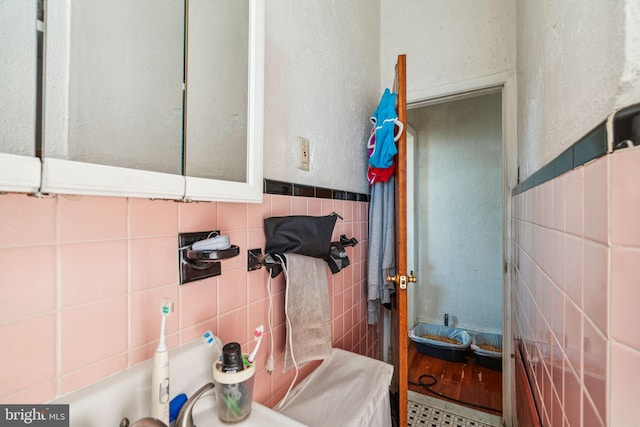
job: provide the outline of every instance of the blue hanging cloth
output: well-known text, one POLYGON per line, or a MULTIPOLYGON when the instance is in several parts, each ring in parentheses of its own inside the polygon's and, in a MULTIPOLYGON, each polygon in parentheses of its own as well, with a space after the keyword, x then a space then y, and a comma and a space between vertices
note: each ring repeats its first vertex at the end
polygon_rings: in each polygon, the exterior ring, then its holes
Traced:
POLYGON ((402 123, 398 120, 398 116, 395 107, 397 95, 386 88, 379 103, 377 108, 372 115, 370 119, 375 128, 375 138, 370 138, 368 148, 372 151, 369 157, 369 165, 374 168, 390 168, 393 164, 393 158, 398 153, 395 142, 399 137, 402 132, 402 123), (395 126, 399 126, 399 132, 395 135, 395 126))

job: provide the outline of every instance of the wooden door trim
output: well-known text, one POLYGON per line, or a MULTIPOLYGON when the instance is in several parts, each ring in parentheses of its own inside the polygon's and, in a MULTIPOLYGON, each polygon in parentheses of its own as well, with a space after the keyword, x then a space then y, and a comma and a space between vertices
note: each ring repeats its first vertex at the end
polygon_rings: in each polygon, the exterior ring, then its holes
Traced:
MULTIPOLYGON (((396 73, 398 113, 398 120, 403 123, 404 129, 398 141, 398 150, 396 170, 396 260, 397 276, 408 275, 407 266, 407 183, 406 172, 407 164, 406 131, 407 127, 406 118, 406 55, 399 55, 396 66, 396 73)), ((399 420, 400 426, 407 426, 408 392, 408 356, 407 347, 408 343, 407 324, 407 290, 396 286, 396 293, 395 300, 397 305, 398 321, 398 388, 399 420)))

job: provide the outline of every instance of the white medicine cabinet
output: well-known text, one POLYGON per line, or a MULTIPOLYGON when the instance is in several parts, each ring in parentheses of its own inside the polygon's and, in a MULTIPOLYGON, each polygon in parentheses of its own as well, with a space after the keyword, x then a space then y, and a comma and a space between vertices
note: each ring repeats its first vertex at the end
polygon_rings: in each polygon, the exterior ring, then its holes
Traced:
MULTIPOLYGON (((193 200, 260 201, 262 197, 262 152, 264 56, 264 3, 258 0, 74 0, 8 0, 7 8, 28 3, 20 30, 32 32, 38 4, 43 8, 42 76, 21 76, 23 89, 10 85, 18 96, 1 102, 0 120, 11 119, 7 112, 23 107, 36 114, 23 117, 32 128, 15 137, 32 151, 14 153, 4 133, 0 133, 0 165, 11 164, 14 170, 10 177, 0 172, 0 190, 65 194, 80 194, 193 200), (19 177, 14 171, 29 169, 18 163, 34 165, 35 179, 30 172, 29 185, 16 185, 19 177), (37 81, 42 82, 41 106, 37 105, 37 81), (42 135, 39 146, 36 135, 42 135)), ((37 44, 15 34, 8 36, 0 30, 0 40, 8 40, 28 66, 8 70, 18 75, 23 68, 37 74, 37 44), (24 44, 34 45, 29 53, 24 44)), ((9 90, 7 80, 2 78, 0 95, 9 90)), ((12 33, 18 31, 15 17, 10 27, 12 33)), ((0 12, 0 27, 7 28, 3 25, 6 14, 0 12)))

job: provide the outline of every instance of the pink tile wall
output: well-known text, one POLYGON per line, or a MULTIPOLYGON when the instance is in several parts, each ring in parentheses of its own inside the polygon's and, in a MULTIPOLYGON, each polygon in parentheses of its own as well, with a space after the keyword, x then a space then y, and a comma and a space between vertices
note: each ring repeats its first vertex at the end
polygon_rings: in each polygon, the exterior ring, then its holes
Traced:
POLYGON ((535 399, 546 426, 613 426, 636 425, 637 388, 640 383, 640 311, 637 306, 640 299, 640 222, 638 218, 640 211, 640 149, 620 150, 513 197, 514 274, 513 279, 513 326, 522 348, 535 399))
MULTIPOLYGON (((5 367, 0 384, 0 403, 43 403, 78 389, 150 358, 156 348, 160 322, 159 303, 164 296, 175 301, 175 310, 167 321, 167 339, 170 349, 199 338, 208 328, 225 342, 238 340, 245 348, 253 346, 253 330, 260 324, 268 325, 267 270, 247 272, 246 249, 264 247, 263 218, 273 215, 338 213, 345 219, 337 222, 334 238, 342 234, 355 237, 360 244, 347 250, 352 265, 335 275, 328 273, 334 346, 379 359, 378 328, 366 324, 365 276, 368 203, 266 195, 262 204, 196 203, 101 197, 66 197, 40 198, 14 194, 0 196, 0 301, 4 302, 0 315, 0 342, 4 343, 0 364, 5 367), (177 233, 219 229, 240 246, 241 255, 223 262, 221 276, 178 286, 177 233)), ((282 373, 285 331, 284 304, 284 282, 281 275, 272 281, 274 330, 266 335, 259 358, 255 395, 259 402, 272 406, 284 395, 293 377, 293 372, 282 373), (275 343, 276 371, 269 376, 264 369, 271 340, 275 343)), ((312 363, 302 369, 299 381, 310 373, 317 363, 312 363)))

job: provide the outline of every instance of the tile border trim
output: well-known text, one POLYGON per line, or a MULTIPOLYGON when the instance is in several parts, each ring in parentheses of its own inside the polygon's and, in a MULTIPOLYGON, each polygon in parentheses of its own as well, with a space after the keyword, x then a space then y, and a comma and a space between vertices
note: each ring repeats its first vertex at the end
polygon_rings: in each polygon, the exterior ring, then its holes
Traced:
MULTIPOLYGON (((640 122, 640 104, 636 104, 620 110, 612 114, 611 138, 612 143, 610 148, 607 127, 608 120, 601 123, 554 159, 514 187, 512 191, 512 197, 557 177, 571 170, 581 166, 616 150, 625 148, 618 145, 625 140, 629 140, 629 128, 632 121, 640 122)), ((636 144, 640 142, 635 140, 636 144)))
POLYGON ((263 194, 269 194, 295 196, 329 199, 350 201, 369 202, 370 198, 369 194, 350 192, 348 191, 305 185, 267 179, 264 179, 263 188, 263 194))
POLYGON ((605 121, 591 131, 585 136, 563 152, 550 162, 521 182, 514 187, 512 191, 512 196, 516 195, 544 183, 606 154, 608 150, 606 126, 605 121))

